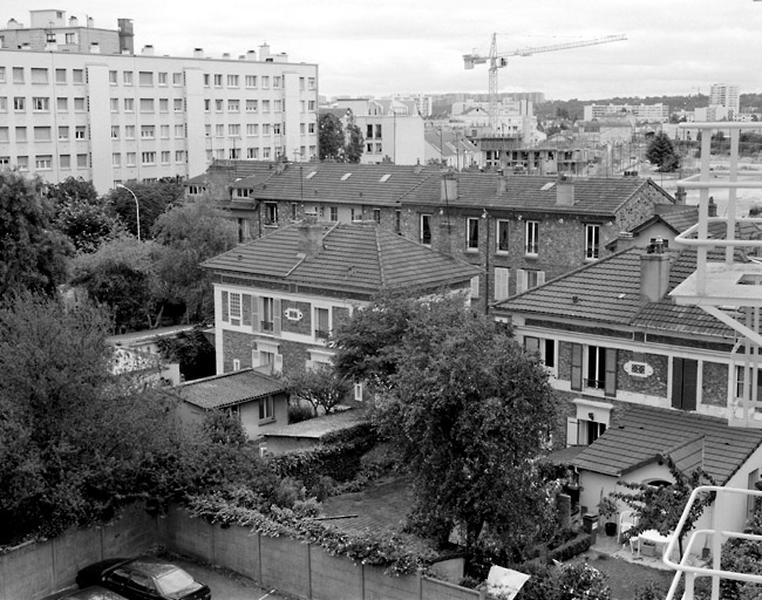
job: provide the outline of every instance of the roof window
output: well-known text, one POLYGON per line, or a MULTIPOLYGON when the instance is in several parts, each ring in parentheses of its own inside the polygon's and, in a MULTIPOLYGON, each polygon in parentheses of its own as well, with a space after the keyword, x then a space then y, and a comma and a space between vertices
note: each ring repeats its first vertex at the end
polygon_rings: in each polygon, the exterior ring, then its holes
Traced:
POLYGON ((554 186, 556 182, 554 180, 553 182, 549 182, 544 184, 541 188, 541 191, 547 191, 551 189, 554 186))
POLYGON ((315 170, 316 171, 312 171, 305 176, 305 179, 309 180, 310 179, 316 175, 317 171, 315 170))
POLYGON ((379 180, 380 183, 384 183, 388 181, 390 179, 391 175, 390 173, 386 173, 388 174, 384 174, 379 180))
POLYGON ((346 181, 347 180, 351 177, 352 173, 351 172, 349 173, 345 173, 345 174, 341 176, 340 180, 342 181, 346 181))

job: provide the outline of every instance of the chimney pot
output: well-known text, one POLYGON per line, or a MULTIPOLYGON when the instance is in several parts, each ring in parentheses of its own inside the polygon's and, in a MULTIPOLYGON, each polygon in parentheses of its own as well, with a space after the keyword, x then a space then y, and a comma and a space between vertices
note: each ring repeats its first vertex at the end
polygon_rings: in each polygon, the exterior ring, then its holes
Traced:
POLYGON ((447 171, 449 172, 444 173, 442 177, 441 192, 441 202, 447 202, 458 199, 458 181, 455 173, 447 171))
POLYGON ((556 206, 573 206, 575 202, 574 195, 574 185, 571 180, 569 180, 563 176, 558 179, 556 186, 556 206))
POLYGON ((322 245, 322 239, 324 231, 323 226, 315 224, 316 219, 302 221, 298 226, 299 237, 297 251, 307 257, 315 256, 319 251, 322 245))
POLYGON ((193 53, 193 57, 196 58, 203 58, 204 55, 203 48, 194 48, 193 53))

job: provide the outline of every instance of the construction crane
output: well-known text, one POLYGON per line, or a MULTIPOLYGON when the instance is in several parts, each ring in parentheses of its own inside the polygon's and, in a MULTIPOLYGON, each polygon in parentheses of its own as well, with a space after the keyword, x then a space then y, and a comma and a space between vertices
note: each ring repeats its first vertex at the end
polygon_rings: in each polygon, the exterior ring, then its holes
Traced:
POLYGON ((536 54, 563 50, 609 43, 628 39, 623 34, 613 35, 587 40, 550 45, 520 48, 504 53, 498 54, 497 47, 497 34, 493 32, 488 56, 472 53, 463 55, 465 69, 473 69, 475 64, 484 64, 489 62, 489 126, 494 133, 497 128, 497 115, 498 69, 508 66, 508 57, 517 56, 525 57, 536 54))

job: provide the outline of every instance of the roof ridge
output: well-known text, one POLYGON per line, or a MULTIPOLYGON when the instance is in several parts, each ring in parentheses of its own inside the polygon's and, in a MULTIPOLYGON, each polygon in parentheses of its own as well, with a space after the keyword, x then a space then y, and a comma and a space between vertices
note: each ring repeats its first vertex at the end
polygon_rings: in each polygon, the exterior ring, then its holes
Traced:
POLYGON ((374 234, 376 243, 378 267, 379 269, 380 284, 382 288, 386 286, 385 265, 384 266, 383 254, 381 248, 381 242, 378 227, 374 227, 374 234))

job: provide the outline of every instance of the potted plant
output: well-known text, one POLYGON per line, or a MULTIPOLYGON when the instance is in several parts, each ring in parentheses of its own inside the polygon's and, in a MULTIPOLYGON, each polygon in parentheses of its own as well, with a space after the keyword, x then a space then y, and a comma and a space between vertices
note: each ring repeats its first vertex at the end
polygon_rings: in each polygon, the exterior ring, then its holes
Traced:
POLYGON ((609 495, 601 499, 598 506, 598 511, 600 516, 604 522, 604 529, 607 536, 614 536, 617 532, 617 524, 614 518, 618 512, 618 508, 617 504, 609 495))

